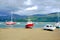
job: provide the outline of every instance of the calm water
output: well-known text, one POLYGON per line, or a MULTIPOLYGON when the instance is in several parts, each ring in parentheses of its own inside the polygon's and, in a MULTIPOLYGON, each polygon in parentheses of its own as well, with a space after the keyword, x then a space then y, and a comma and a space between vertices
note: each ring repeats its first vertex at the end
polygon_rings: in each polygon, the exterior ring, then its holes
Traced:
MULTIPOLYGON (((3 22, 0 22, 0 28, 25 28, 26 22, 18 22, 14 25, 7 25, 3 22), (21 24, 18 24, 19 23, 21 24)), ((34 27, 32 28, 39 28, 43 27, 47 24, 53 24, 54 26, 55 22, 34 22, 34 27)))

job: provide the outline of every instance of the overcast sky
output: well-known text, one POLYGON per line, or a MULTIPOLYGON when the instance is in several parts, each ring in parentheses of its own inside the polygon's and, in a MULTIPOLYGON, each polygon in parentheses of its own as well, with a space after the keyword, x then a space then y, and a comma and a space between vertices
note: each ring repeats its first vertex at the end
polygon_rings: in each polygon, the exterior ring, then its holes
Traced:
POLYGON ((39 14, 46 14, 54 12, 60 12, 60 0, 0 0, 0 10, 4 11, 5 10, 9 11, 11 13, 22 15, 26 15, 39 14))

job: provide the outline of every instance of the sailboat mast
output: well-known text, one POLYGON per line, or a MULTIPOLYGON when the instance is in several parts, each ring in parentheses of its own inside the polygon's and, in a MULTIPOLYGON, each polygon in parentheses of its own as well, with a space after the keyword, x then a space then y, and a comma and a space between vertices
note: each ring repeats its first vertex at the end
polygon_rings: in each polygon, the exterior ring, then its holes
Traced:
POLYGON ((59 11, 57 14, 58 21, 59 23, 59 11))
POLYGON ((11 21, 14 21, 12 19, 14 18, 12 18, 13 14, 12 13, 14 12, 11 12, 11 21))
POLYGON ((28 21, 31 21, 30 17, 31 15, 28 16, 28 21))

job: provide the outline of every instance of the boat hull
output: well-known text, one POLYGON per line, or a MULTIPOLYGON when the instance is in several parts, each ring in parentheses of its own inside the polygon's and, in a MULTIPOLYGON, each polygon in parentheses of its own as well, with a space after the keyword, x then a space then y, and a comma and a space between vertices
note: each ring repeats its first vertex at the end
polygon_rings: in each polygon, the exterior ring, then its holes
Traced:
POLYGON ((16 22, 6 22, 6 25, 12 25, 16 24, 16 22))
POLYGON ((33 24, 27 24, 26 23, 25 28, 31 28, 35 25, 33 24))

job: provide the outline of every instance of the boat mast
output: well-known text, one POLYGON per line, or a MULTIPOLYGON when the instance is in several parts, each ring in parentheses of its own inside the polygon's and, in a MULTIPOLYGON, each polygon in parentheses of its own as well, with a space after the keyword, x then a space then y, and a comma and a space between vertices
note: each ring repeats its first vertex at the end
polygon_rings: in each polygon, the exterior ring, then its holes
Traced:
POLYGON ((30 16, 29 14, 28 19, 29 23, 31 21, 30 16))
POLYGON ((59 11, 57 14, 58 21, 59 23, 59 11))
POLYGON ((13 21, 13 17, 12 19, 13 15, 13 12, 11 12, 11 22, 13 21))

